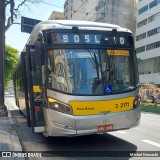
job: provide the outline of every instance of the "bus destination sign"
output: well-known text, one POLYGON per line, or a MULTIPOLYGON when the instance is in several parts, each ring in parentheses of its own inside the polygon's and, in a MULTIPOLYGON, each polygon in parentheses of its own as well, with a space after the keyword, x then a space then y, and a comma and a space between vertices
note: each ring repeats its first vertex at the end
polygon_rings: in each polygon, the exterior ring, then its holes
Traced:
POLYGON ((51 44, 55 45, 60 44, 95 44, 118 45, 125 45, 129 46, 133 45, 133 38, 129 35, 123 35, 101 34, 95 34, 91 33, 79 35, 80 34, 70 33, 48 33, 47 40, 47 44, 51 44))

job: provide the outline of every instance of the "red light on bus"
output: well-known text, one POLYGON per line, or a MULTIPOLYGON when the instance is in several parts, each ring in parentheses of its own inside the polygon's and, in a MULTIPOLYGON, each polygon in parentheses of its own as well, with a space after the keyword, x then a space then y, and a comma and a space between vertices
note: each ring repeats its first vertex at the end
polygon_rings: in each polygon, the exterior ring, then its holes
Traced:
POLYGON ((36 112, 40 112, 40 106, 36 106, 34 107, 35 111, 36 112))

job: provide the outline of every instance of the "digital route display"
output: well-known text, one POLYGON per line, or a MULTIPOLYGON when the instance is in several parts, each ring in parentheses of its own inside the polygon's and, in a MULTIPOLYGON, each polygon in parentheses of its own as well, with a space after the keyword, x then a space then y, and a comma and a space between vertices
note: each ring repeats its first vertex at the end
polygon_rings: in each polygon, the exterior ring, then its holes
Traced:
POLYGON ((117 35, 111 34, 106 34, 105 32, 100 34, 95 33, 85 33, 79 34, 73 33, 67 32, 69 33, 57 33, 51 32, 47 34, 47 44, 51 45, 64 44, 97 44, 114 45, 129 46, 133 46, 133 37, 130 35, 122 34, 115 34, 117 35))

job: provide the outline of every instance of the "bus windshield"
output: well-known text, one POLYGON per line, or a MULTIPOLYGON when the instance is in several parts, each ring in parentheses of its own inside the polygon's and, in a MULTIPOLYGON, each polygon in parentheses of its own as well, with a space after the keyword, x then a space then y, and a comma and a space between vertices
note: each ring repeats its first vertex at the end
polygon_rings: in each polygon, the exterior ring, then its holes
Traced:
POLYGON ((58 91, 76 95, 102 95, 120 93, 131 90, 137 85, 138 81, 137 74, 134 74, 136 69, 133 61, 135 54, 132 54, 132 52, 127 50, 111 50, 91 49, 90 51, 85 49, 59 49, 55 50, 48 50, 48 88, 57 90, 58 91))

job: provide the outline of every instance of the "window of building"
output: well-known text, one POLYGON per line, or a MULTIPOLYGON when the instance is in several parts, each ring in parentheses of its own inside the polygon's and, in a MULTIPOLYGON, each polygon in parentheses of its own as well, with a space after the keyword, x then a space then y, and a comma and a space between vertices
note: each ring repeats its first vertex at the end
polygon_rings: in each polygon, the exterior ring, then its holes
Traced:
POLYGON ((138 23, 137 24, 137 28, 139 28, 147 24, 147 19, 145 19, 143 20, 138 23))
POLYGON ((145 12, 149 9, 150 9, 158 5, 159 3, 160 5, 160 0, 155 0, 153 1, 147 5, 139 9, 138 12, 139 15, 145 12))
POLYGON ((160 12, 155 15, 155 20, 156 20, 160 19, 160 12))
POLYGON ((145 6, 138 10, 138 13, 139 15, 147 11, 148 9, 148 5, 145 6))
POLYGON ((159 3, 157 2, 159 1, 156 0, 152 1, 149 5, 149 7, 150 9, 154 7, 159 3))
POLYGON ((136 36, 136 41, 142 40, 142 39, 146 38, 146 33, 143 33, 143 34, 136 36))
POLYGON ((154 35, 160 33, 160 27, 156 28, 147 32, 147 36, 149 37, 154 35))
POLYGON ((136 51, 137 54, 145 51, 145 46, 144 46, 137 48, 136 51))
POLYGON ((148 23, 153 22, 155 19, 155 15, 151 16, 148 18, 148 23))
POLYGON ((156 20, 160 19, 160 12, 156 13, 158 14, 153 15, 148 18, 148 23, 152 22, 156 20))
POLYGON ((160 41, 153 43, 146 46, 146 50, 151 50, 157 48, 159 48, 160 46, 160 41))

